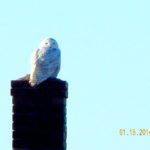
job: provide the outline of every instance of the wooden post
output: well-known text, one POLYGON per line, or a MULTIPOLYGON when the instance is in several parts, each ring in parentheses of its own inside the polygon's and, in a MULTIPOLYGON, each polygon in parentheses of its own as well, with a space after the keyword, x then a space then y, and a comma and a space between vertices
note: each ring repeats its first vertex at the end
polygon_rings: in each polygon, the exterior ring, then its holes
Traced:
POLYGON ((66 99, 68 95, 67 82, 57 79, 50 78, 44 82, 36 87, 31 87, 28 82, 29 81, 19 80, 11 81, 11 94, 13 97, 13 150, 66 150, 66 99))

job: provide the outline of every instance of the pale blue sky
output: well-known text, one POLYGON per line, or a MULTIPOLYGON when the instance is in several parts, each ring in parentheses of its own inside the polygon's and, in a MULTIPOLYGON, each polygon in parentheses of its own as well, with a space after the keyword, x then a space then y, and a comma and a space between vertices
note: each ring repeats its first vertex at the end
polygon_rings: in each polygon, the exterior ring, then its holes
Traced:
POLYGON ((59 78, 69 82, 68 116, 68 136, 67 140, 68 146, 68 150, 108 150, 112 149, 117 150, 148 150, 150 146, 150 136, 132 136, 121 137, 119 134, 119 128, 132 129, 136 129, 145 128, 150 130, 150 38, 150 2, 147 0, 128 0, 124 1, 118 0, 79 0, 73 1, 65 0, 61 1, 41 0, 30 0, 22 1, 16 0, 12 1, 7 0, 0 2, 0 58, 1 70, 0 87, 1 91, 0 98, 0 150, 11 150, 11 131, 11 110, 10 81, 18 78, 29 72, 30 68, 29 59, 32 52, 43 38, 52 37, 57 40, 62 51, 62 66, 59 78))

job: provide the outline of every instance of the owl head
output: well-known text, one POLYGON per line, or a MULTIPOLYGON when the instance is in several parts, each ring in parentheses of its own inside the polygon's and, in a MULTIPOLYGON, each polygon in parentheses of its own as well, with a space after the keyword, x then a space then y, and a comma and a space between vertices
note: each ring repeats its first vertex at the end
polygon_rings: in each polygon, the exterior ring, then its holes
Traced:
POLYGON ((45 39, 40 43, 40 47, 43 47, 54 48, 58 49, 58 45, 55 39, 51 38, 47 38, 49 39, 45 39))

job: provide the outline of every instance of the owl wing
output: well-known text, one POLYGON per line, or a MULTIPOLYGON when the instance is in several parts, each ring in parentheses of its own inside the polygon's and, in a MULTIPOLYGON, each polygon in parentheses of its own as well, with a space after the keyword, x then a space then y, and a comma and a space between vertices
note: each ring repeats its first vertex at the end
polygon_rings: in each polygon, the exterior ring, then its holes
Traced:
POLYGON ((39 51, 39 49, 35 50, 32 54, 31 59, 31 65, 36 64, 37 61, 39 57, 38 53, 39 51))
POLYGON ((47 77, 56 77, 60 69, 60 50, 55 48, 50 48, 50 49, 46 55, 46 57, 44 57, 44 62, 45 62, 43 66, 43 69, 44 67, 47 71, 47 77))
POLYGON ((59 71, 60 67, 60 50, 58 49, 52 49, 54 48, 47 49, 43 47, 44 48, 37 49, 37 50, 33 52, 31 59, 31 67, 32 65, 30 76, 30 84, 34 86, 36 84, 38 84, 43 81, 50 77, 56 77, 59 71))
POLYGON ((39 53, 40 49, 35 50, 32 54, 31 59, 31 67, 30 76, 30 80, 29 81, 31 85, 35 85, 37 81, 38 67, 39 53))

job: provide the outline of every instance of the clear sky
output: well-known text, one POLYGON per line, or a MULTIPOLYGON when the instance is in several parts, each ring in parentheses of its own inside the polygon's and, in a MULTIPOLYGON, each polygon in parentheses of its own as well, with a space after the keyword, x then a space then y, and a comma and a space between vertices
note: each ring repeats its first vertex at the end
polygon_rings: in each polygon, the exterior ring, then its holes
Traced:
POLYGON ((32 51, 37 48, 40 41, 47 37, 53 37, 58 41, 62 54, 62 65, 59 77, 60 79, 68 81, 69 85, 69 96, 67 108, 68 138, 67 137, 68 150, 143 150, 148 150, 150 146, 150 136, 120 136, 119 133, 120 128, 124 128, 127 132, 130 129, 136 129, 137 133, 141 129, 150 129, 150 18, 150 0, 77 0, 73 1, 69 0, 27 0, 23 1, 17 0, 6 0, 0 2, 0 62, 1 66, 0 89, 0 150, 11 150, 11 136, 12 132, 11 128, 12 106, 12 98, 10 95, 10 81, 23 76, 31 71, 29 61, 32 51))

